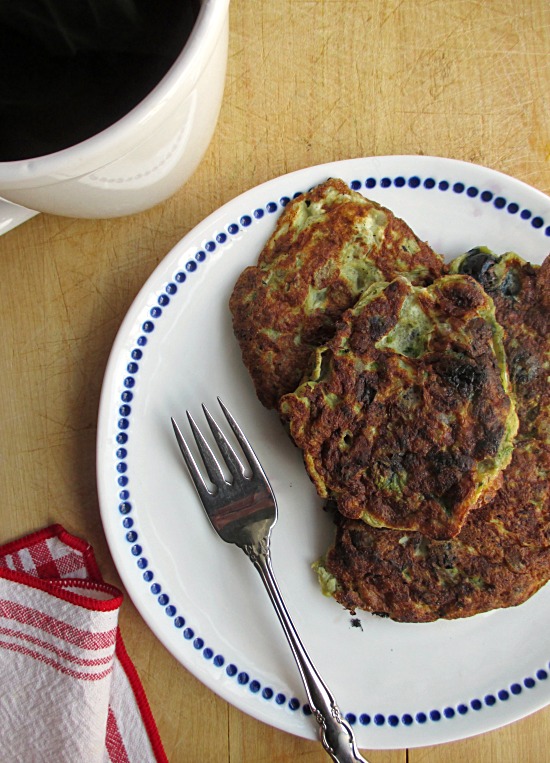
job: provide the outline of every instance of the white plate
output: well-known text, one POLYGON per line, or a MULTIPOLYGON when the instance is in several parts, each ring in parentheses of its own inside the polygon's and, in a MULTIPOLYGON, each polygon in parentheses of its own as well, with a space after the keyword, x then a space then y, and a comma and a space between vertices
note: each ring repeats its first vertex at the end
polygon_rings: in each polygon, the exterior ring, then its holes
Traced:
POLYGON ((232 333, 227 299, 243 267, 254 263, 286 200, 331 176, 339 177, 404 218, 417 234, 449 259, 481 243, 498 252, 512 250, 538 264, 550 249, 550 198, 520 182, 482 167, 443 158, 396 156, 348 160, 301 170, 260 185, 228 203, 191 231, 161 262, 138 295, 116 338, 105 376, 98 426, 98 478, 102 520, 114 559, 129 594, 153 632, 183 665, 227 701, 268 724, 307 738, 317 738, 317 725, 304 708, 306 698, 284 637, 258 576, 243 553, 214 536, 188 478, 169 423, 171 415, 186 425, 184 410, 189 407, 202 421, 201 400, 216 412, 218 394, 233 412, 254 445, 278 496, 279 519, 272 536, 273 565, 289 610, 311 656, 353 725, 362 748, 403 748, 451 741, 494 729, 529 714, 550 702, 548 623, 550 619, 550 585, 521 606, 457 621, 428 624, 402 624, 360 613, 358 625, 336 602, 321 595, 310 564, 327 548, 333 530, 304 471, 299 452, 285 436, 275 414, 264 409, 257 400, 232 333))

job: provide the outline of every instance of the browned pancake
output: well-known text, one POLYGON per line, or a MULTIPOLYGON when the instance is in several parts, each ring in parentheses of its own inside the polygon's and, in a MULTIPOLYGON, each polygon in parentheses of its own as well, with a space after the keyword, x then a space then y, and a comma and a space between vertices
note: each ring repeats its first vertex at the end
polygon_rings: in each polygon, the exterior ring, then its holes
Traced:
POLYGON ((320 495, 334 500, 340 513, 351 518, 360 518, 374 526, 416 530, 439 540, 457 535, 468 512, 495 490, 495 482, 510 460, 518 420, 511 399, 500 325, 496 323, 493 302, 475 280, 465 275, 447 275, 427 287, 415 287, 403 277, 373 285, 343 317, 332 340, 319 350, 312 374, 295 392, 282 397, 279 412, 288 423, 293 440, 303 450, 305 465, 320 495))
POLYGON ((234 331, 241 348, 244 362, 252 378, 259 399, 267 408, 276 408, 281 396, 297 387, 308 364, 311 352, 330 338, 341 315, 369 285, 376 281, 388 281, 401 274, 417 285, 429 284, 443 273, 443 259, 416 237, 410 228, 390 211, 349 188, 342 180, 330 179, 291 201, 280 216, 275 230, 259 256, 258 264, 247 268, 237 281, 230 300, 234 331))
POLYGON ((388 616, 398 621, 427 622, 442 618, 460 618, 497 608, 520 605, 550 579, 550 394, 548 380, 550 365, 550 257, 538 268, 509 253, 499 258, 485 249, 478 249, 451 263, 451 271, 473 275, 480 281, 494 300, 497 318, 504 328, 504 341, 520 424, 511 462, 504 473, 502 487, 488 503, 470 514, 458 536, 448 541, 434 541, 422 534, 372 528, 363 522, 336 515, 337 535, 335 543, 317 566, 319 577, 325 591, 350 610, 362 609, 388 616))

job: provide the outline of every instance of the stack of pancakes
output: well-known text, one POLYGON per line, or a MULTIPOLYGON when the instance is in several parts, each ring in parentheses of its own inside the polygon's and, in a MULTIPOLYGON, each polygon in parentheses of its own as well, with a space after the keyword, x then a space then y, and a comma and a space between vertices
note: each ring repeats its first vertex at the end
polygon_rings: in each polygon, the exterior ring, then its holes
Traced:
POLYGON ((448 264, 387 209, 353 191, 341 180, 331 179, 289 202, 257 263, 241 274, 230 299, 234 330, 261 403, 278 411, 303 455, 305 466, 318 492, 334 510, 337 537, 325 556, 315 564, 323 590, 350 610, 362 609, 401 621, 426 622, 441 618, 455 618, 522 603, 550 579, 550 402, 548 383, 550 368, 550 257, 538 268, 510 252, 498 257, 482 246, 448 264))

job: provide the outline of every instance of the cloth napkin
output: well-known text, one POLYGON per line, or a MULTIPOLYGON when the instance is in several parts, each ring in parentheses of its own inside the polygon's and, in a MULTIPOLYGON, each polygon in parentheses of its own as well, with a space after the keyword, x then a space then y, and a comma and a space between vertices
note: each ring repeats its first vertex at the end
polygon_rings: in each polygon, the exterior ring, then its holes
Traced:
POLYGON ((59 525, 53 525, 0 548, 0 760, 12 763, 81 763, 167 763, 167 759, 139 677, 125 649, 118 626, 118 616, 122 601, 121 591, 103 581, 90 544, 71 535, 59 525))

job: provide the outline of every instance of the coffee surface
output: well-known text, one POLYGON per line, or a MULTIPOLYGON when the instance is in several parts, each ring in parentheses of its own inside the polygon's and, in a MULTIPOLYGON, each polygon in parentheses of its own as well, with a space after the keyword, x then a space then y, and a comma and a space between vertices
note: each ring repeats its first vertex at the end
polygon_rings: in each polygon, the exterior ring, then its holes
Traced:
POLYGON ((131 110, 151 91, 167 72, 185 45, 198 16, 201 0, 113 0, 109 2, 93 0, 20 0, 16 3, 0 0, 0 162, 27 159, 52 153, 83 141, 110 126, 131 110))

